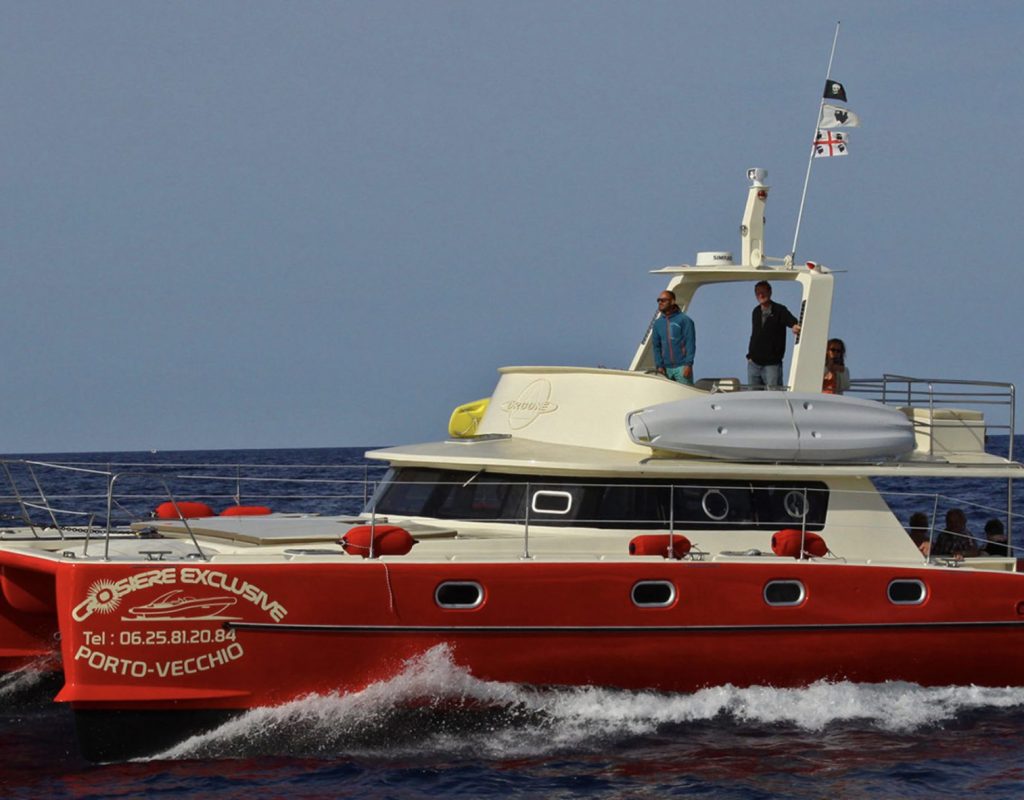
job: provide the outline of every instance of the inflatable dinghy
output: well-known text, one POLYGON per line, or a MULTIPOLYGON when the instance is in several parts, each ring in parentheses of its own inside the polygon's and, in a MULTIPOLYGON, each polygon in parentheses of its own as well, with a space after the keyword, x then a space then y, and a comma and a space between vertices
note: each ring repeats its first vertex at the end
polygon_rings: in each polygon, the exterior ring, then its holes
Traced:
POLYGON ((839 395, 774 391, 749 391, 671 401, 628 413, 625 420, 632 442, 661 450, 728 460, 804 462, 808 463, 895 460, 914 450, 915 438, 912 422, 899 410, 873 401, 839 395))

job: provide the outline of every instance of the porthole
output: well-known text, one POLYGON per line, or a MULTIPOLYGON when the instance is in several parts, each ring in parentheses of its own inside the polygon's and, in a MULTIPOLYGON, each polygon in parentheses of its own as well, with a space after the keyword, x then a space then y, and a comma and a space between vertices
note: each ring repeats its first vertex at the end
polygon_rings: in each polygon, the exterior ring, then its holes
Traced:
POLYGON ((483 601, 483 590, 480 583, 465 581, 463 582, 446 582, 439 585, 435 591, 435 600, 438 606, 449 609, 464 609, 477 608, 483 601))
POLYGON ((785 495, 784 502, 784 507, 788 515, 794 519, 801 519, 807 514, 808 508, 808 504, 806 496, 803 492, 797 491, 790 491, 785 495))
POLYGON ((793 580, 770 581, 764 588, 764 599, 767 604, 773 606, 793 606, 801 604, 806 596, 804 587, 801 582, 793 580))
POLYGON ((676 593, 674 583, 667 581, 640 581, 633 586, 631 595, 633 603, 639 607, 666 607, 675 603, 676 593))
POLYGON ((563 515, 570 512, 572 505, 572 495, 567 491, 539 490, 534 493, 531 502, 532 512, 563 515))
POLYGON ((728 499, 719 489, 709 489, 704 494, 701 502, 702 508, 707 517, 716 521, 722 521, 727 517, 730 507, 728 499))
POLYGON ((922 603, 925 599, 927 594, 925 585, 922 581, 914 579, 902 579, 889 582, 887 593, 891 603, 899 605, 916 605, 922 603))

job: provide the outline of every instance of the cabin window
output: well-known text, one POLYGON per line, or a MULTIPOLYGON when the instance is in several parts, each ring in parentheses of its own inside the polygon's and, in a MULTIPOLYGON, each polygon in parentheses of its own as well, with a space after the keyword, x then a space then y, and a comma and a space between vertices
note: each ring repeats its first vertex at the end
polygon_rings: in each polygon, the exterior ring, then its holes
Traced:
POLYGON ((448 609, 469 609, 478 607, 483 602, 483 590, 480 584, 470 581, 456 582, 452 581, 439 584, 435 591, 435 600, 438 606, 448 609))
POLYGON ((804 587, 800 581, 790 580, 779 580, 769 582, 764 589, 764 599, 767 604, 773 606, 795 606, 801 604, 805 599, 806 595, 804 587))
POLYGON ((825 483, 810 481, 762 481, 744 480, 698 481, 583 478, 559 481, 549 476, 507 474, 409 467, 391 471, 365 511, 453 520, 484 521, 524 524, 528 514, 531 523, 555 526, 569 525, 634 531, 675 529, 680 531, 717 529, 774 531, 793 526, 796 521, 808 531, 822 531, 830 497, 825 483))
POLYGON ((927 594, 925 585, 922 581, 915 579, 901 579, 890 582, 888 586, 888 598, 893 604, 902 605, 914 605, 921 604, 925 599, 927 594))
POLYGON ((443 479, 442 470, 419 469, 417 470, 398 470, 386 476, 378 498, 378 504, 385 501, 395 509, 425 509, 433 506, 433 500, 438 490, 438 483, 443 479))
POLYGON ((572 506, 573 499, 571 493, 564 491, 541 490, 534 493, 531 502, 531 508, 533 512, 563 515, 568 514, 572 506))
POLYGON ((668 581, 640 581, 633 586, 631 594, 633 603, 637 606, 646 608, 671 606, 675 601, 676 593, 674 584, 668 581))

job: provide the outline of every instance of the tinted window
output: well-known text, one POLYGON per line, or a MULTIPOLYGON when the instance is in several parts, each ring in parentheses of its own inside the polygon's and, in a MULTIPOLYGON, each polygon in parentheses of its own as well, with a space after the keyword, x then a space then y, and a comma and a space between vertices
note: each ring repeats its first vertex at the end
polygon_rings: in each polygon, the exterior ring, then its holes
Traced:
POLYGON ((828 493, 823 482, 766 481, 664 482, 643 480, 607 482, 591 478, 554 483, 549 477, 476 473, 420 468, 400 468, 389 475, 376 497, 376 512, 452 519, 479 520, 524 523, 527 512, 527 485, 531 499, 544 492, 529 508, 529 521, 550 525, 583 525, 602 528, 637 529, 666 529, 671 521, 674 529, 779 530, 806 521, 806 530, 822 530, 828 505, 828 493))

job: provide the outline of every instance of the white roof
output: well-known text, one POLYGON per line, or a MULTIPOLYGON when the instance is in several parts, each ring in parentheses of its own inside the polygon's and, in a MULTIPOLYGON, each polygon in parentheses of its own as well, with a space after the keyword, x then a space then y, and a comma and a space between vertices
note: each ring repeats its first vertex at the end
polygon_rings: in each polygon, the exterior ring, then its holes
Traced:
POLYGON ((808 464, 736 462, 662 455, 653 452, 642 454, 535 441, 520 437, 478 437, 469 439, 436 442, 386 448, 367 452, 366 458, 385 460, 397 466, 425 466, 469 470, 485 469, 497 472, 603 477, 739 477, 758 478, 775 477, 824 479, 843 476, 890 476, 956 478, 1024 478, 1024 465, 990 454, 976 453, 929 459, 918 455, 900 462, 815 465, 808 464))

